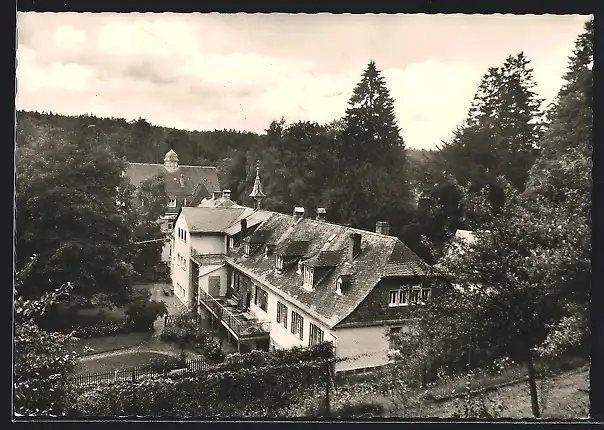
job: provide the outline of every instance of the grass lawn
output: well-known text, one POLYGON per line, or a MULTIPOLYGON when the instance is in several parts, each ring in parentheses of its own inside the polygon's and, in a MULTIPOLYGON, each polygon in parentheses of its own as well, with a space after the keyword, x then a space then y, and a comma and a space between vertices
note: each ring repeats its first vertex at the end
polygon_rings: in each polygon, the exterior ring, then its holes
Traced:
POLYGON ((102 372, 118 369, 143 366, 149 364, 154 360, 160 358, 166 358, 166 355, 153 352, 137 351, 135 352, 116 355, 95 359, 81 361, 82 365, 78 372, 80 374, 102 372))
MULTIPOLYGON (((538 386, 539 393, 544 385, 545 397, 540 399, 543 418, 574 419, 588 418, 589 409, 589 393, 584 391, 589 389, 587 378, 589 370, 584 368, 565 372, 547 381, 543 386, 539 381, 538 386)), ((487 399, 499 396, 503 404, 502 418, 533 418, 527 381, 517 384, 500 388, 494 392, 486 394, 487 399)), ((438 403, 427 401, 422 416, 427 417, 448 418, 454 411, 456 401, 450 401, 438 403)))
MULTIPOLYGON (((389 394, 381 392, 379 388, 381 378, 391 378, 387 372, 380 375, 358 375, 356 380, 340 381, 333 396, 333 404, 336 408, 348 402, 378 404, 383 405, 384 411, 383 416, 399 417, 450 418, 464 399, 436 400, 451 394, 453 390, 463 391, 466 381, 464 377, 432 386, 425 390, 417 391, 407 394, 409 400, 397 399, 389 394)), ((588 380, 589 364, 580 357, 565 359, 549 370, 559 369, 545 380, 538 380, 537 385, 540 396, 540 405, 543 418, 572 418, 579 419, 588 417, 589 405, 589 384, 588 380)), ((501 418, 532 418, 528 383, 523 381, 518 383, 478 395, 486 399, 497 399, 502 405, 501 418)), ((524 366, 517 365, 508 368, 500 375, 477 374, 472 384, 472 388, 489 387, 519 379, 525 375, 524 366)))
POLYGON ((109 336, 104 336, 85 339, 81 339, 74 343, 72 348, 79 356, 83 356, 92 354, 125 349, 139 344, 151 338, 152 334, 151 332, 140 332, 136 333, 132 333, 109 336), (92 351, 85 351, 86 347, 92 348, 92 351))

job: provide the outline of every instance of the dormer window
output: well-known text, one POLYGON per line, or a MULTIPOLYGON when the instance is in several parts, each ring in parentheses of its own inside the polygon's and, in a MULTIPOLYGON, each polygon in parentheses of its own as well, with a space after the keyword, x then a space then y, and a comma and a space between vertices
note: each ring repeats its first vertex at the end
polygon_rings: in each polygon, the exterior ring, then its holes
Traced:
POLYGON ((235 247, 235 241, 233 237, 231 235, 229 238, 229 248, 231 248, 231 249, 235 247))
POLYGON ((282 271, 283 269, 283 257, 280 255, 276 255, 276 263, 275 261, 276 268, 278 271, 282 271))
POLYGON ((177 205, 176 199, 169 199, 168 201, 168 205, 166 205, 170 208, 175 208, 177 205))
POLYGON ((250 253, 250 246, 249 242, 244 244, 244 255, 247 257, 249 257, 250 253))
POLYGON ((268 253, 269 255, 268 248, 269 247, 265 247, 264 250, 264 258, 267 259, 268 259, 268 253))
POLYGON ((298 261, 297 270, 297 274, 301 275, 302 274, 303 266, 302 262, 300 261, 298 261))
POLYGON ((314 273, 313 268, 308 266, 304 266, 304 287, 312 289, 313 285, 313 277, 314 273))
POLYGON ((336 285, 336 293, 340 295, 342 294, 342 279, 340 276, 337 280, 336 285))

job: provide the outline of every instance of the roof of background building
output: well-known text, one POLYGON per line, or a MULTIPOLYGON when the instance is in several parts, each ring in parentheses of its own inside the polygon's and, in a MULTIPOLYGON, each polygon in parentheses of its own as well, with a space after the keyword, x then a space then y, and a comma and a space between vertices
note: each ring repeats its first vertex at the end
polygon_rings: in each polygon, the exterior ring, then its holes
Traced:
POLYGON ((173 171, 169 170, 162 164, 134 163, 128 163, 125 172, 134 186, 138 188, 143 181, 150 179, 157 175, 161 175, 165 177, 166 183, 166 191, 169 196, 191 196, 201 193, 209 197, 213 191, 219 191, 220 187, 216 167, 204 166, 179 166, 173 171), (184 186, 180 186, 180 180, 182 174, 183 176, 184 186), (204 186, 205 192, 199 187, 199 186, 204 186))

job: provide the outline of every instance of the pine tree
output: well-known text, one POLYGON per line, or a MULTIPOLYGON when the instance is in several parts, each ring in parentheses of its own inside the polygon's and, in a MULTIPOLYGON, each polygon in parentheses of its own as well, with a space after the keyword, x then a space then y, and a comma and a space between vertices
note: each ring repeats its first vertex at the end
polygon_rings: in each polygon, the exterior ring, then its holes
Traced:
POLYGON ((327 194, 329 205, 329 213, 339 222, 353 225, 360 228, 372 229, 377 220, 391 221, 393 233, 397 231, 397 223, 403 224, 403 217, 409 198, 405 176, 405 144, 400 134, 394 111, 394 102, 386 86, 385 81, 372 60, 362 75, 361 81, 357 84, 349 101, 349 107, 343 120, 343 126, 335 152, 335 157, 338 161, 336 176, 337 180, 327 194))
POLYGON ((486 152, 491 152, 497 158, 493 173, 497 176, 502 174, 518 189, 523 190, 528 173, 538 154, 540 140, 542 136, 542 121, 540 107, 542 102, 533 90, 536 85, 533 79, 530 62, 522 52, 515 57, 509 56, 501 67, 490 68, 483 78, 470 109, 466 126, 487 132, 488 136, 485 140, 486 152))

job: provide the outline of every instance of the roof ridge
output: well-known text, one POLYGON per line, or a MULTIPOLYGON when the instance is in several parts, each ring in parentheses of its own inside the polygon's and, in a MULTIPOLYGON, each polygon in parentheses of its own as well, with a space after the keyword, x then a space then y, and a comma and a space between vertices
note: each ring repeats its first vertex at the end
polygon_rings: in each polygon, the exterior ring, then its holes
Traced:
MULTIPOLYGON (((127 164, 132 165, 141 165, 152 166, 165 167, 163 163, 152 163, 132 162, 127 162, 127 164)), ((217 167, 216 166, 212 166, 192 165, 180 165, 177 167, 189 167, 198 168, 213 169, 217 169, 217 167)))
POLYGON ((369 230, 365 230, 354 227, 342 225, 341 224, 318 220, 308 218, 304 218, 304 220, 310 221, 315 223, 333 225, 347 230, 348 231, 358 232, 372 235, 390 239, 391 240, 399 240, 396 236, 386 235, 369 230))

